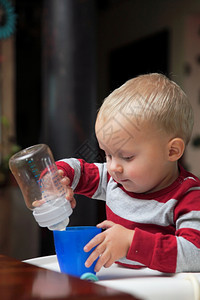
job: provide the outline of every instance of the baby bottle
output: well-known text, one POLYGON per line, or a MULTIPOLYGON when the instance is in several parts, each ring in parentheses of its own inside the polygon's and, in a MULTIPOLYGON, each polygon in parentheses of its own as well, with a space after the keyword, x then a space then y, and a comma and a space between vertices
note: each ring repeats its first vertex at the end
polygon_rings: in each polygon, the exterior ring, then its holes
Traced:
POLYGON ((22 150, 11 157, 9 161, 9 166, 21 190, 27 207, 33 211, 33 215, 35 219, 41 227, 47 227, 51 230, 64 230, 69 222, 69 217, 72 213, 72 209, 70 203, 66 198, 66 193, 57 170, 52 153, 48 146, 44 144, 38 144, 22 150))

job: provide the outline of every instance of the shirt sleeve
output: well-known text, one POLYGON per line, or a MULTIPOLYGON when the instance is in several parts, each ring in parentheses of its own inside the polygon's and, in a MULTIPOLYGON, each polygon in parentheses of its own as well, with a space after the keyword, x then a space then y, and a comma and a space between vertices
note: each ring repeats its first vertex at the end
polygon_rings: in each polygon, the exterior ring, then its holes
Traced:
POLYGON ((163 272, 172 273, 176 272, 176 266, 177 248, 176 237, 171 235, 164 235, 160 233, 153 233, 143 230, 136 228, 132 244, 129 250, 126 258, 138 262, 150 268, 163 272))
POLYGON ((131 246, 127 255, 128 259, 136 261, 145 265, 150 268, 165 272, 173 273, 178 272, 200 272, 200 215, 199 206, 200 190, 193 190, 186 195, 178 204, 174 212, 175 225, 176 229, 174 235, 170 234, 153 233, 137 228, 135 230, 135 234, 131 246))
POLYGON ((64 171, 64 175, 70 178, 70 184, 75 193, 84 195, 88 197, 103 200, 105 200, 106 196, 107 177, 107 171, 106 164, 94 163, 88 163, 81 159, 70 158, 68 159, 64 159, 56 162, 57 168, 64 171))

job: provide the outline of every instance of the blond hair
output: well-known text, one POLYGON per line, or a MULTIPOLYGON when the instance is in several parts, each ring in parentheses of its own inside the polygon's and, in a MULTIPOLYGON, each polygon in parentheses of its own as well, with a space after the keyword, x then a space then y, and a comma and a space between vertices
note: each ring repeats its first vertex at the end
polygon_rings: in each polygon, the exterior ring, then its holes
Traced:
POLYGON ((98 113, 97 120, 98 122, 100 120, 104 122, 120 113, 129 119, 136 120, 139 125, 142 122, 150 122, 168 134, 172 134, 175 137, 179 137, 183 139, 186 144, 189 142, 193 127, 193 111, 190 103, 187 97, 181 88, 177 84, 161 74, 155 73, 150 73, 152 74, 141 75, 128 81, 120 87, 114 90, 104 101, 98 113))

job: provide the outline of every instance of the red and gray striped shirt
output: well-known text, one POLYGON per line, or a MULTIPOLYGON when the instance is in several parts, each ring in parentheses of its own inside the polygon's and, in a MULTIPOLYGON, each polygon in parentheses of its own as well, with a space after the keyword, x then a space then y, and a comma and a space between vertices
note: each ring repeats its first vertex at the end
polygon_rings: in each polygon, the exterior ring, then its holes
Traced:
POLYGON ((106 163, 88 163, 83 160, 71 158, 61 160, 56 163, 58 168, 63 170, 65 175, 69 177, 71 181, 71 186, 75 193, 84 195, 91 198, 106 201, 106 207, 107 219, 119 224, 127 228, 135 230, 133 241, 126 257, 120 259, 118 263, 134 268, 148 267, 163 272, 191 272, 200 271, 200 180, 195 176, 185 170, 180 166, 180 176, 169 186, 159 191, 147 194, 128 192, 108 174, 106 163))

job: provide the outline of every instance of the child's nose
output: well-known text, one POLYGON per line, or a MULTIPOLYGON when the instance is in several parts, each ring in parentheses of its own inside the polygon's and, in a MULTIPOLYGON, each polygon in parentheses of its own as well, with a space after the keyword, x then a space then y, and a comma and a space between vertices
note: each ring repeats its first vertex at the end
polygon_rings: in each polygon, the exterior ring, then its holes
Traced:
POLYGON ((110 170, 113 172, 117 172, 122 173, 123 172, 123 168, 121 164, 117 161, 114 159, 112 159, 112 162, 110 164, 110 170))

